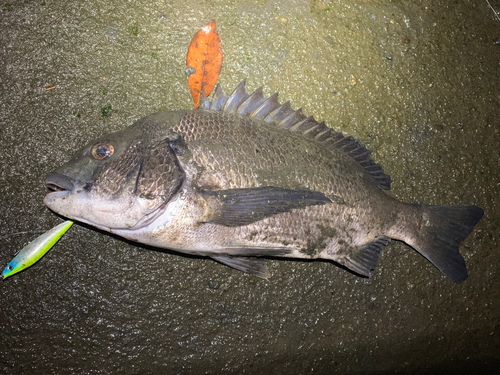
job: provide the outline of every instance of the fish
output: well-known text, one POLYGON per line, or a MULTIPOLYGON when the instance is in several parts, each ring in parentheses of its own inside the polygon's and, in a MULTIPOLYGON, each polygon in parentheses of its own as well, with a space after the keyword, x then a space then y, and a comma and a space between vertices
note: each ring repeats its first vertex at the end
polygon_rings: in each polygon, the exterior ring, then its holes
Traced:
POLYGON ((142 118, 123 130, 101 136, 87 144, 70 160, 48 176, 45 183, 49 190, 43 202, 55 213, 139 243, 191 255, 207 257, 240 271, 266 279, 270 277, 267 265, 267 258, 322 259, 332 261, 360 276, 369 277, 375 269, 379 253, 393 239, 403 241, 427 259, 454 283, 462 283, 468 276, 465 262, 459 251, 459 245, 472 231, 484 214, 478 206, 446 206, 404 203, 387 194, 392 180, 371 157, 371 153, 360 141, 339 132, 291 107, 290 103, 280 104, 277 93, 266 98, 261 87, 249 95, 244 79, 229 96, 218 84, 209 99, 203 96, 199 109, 158 112, 142 118))

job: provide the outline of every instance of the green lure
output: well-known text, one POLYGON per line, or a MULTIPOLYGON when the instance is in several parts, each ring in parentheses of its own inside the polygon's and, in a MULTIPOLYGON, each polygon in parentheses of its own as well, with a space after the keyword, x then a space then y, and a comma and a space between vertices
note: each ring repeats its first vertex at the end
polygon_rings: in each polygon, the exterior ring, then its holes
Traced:
POLYGON ((23 248, 15 258, 7 265, 2 274, 4 279, 21 271, 31 266, 44 256, 56 243, 72 225, 73 221, 65 221, 40 236, 23 248))

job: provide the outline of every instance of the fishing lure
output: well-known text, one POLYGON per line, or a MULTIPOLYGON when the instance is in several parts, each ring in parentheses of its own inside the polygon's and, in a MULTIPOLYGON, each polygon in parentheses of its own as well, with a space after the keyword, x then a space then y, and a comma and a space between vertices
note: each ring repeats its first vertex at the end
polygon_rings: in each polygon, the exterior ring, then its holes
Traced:
POLYGON ((72 221, 65 221, 40 236, 30 243, 18 253, 18 255, 7 265, 2 274, 4 279, 17 273, 31 266, 43 257, 57 242, 66 232, 71 227, 73 223, 72 221))

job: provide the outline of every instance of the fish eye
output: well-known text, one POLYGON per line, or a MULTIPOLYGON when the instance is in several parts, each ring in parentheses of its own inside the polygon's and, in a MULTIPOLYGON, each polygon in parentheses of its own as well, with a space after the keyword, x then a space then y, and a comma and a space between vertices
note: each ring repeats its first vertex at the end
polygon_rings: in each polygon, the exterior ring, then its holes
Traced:
POLYGON ((96 143, 92 148, 91 152, 93 157, 98 160, 102 160, 109 157, 113 155, 114 151, 114 146, 109 143, 96 143))

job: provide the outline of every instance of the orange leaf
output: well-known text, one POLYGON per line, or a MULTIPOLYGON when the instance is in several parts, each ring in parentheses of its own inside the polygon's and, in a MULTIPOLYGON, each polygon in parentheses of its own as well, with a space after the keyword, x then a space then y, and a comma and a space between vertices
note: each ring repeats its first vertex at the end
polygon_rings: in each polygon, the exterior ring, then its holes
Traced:
POLYGON ((211 21, 196 33, 193 37, 189 46, 186 61, 187 66, 192 72, 188 79, 188 83, 195 105, 198 109, 202 91, 208 96, 214 88, 219 76, 222 64, 222 45, 216 29, 215 19, 211 21))

